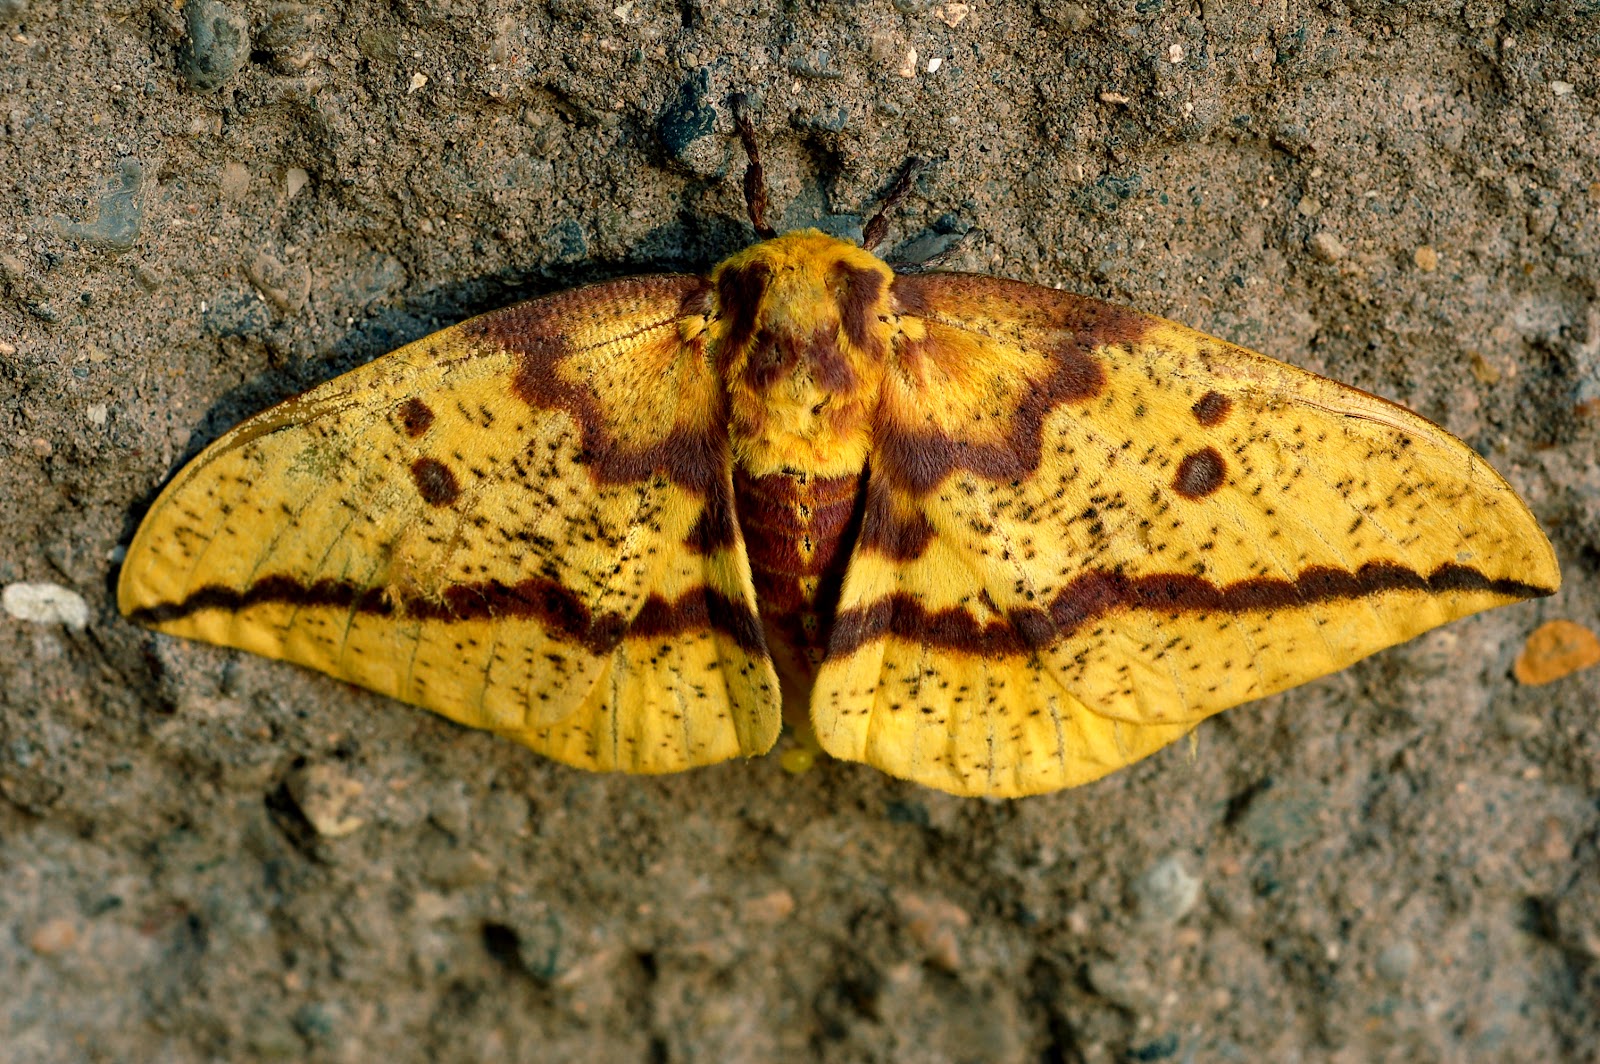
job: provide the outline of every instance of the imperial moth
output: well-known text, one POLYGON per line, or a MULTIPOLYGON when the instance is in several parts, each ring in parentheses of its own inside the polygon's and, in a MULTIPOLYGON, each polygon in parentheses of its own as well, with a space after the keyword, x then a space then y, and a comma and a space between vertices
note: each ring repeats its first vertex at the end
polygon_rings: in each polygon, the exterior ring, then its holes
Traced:
POLYGON ((1552 547, 1514 491, 1464 443, 1402 407, 1157 317, 1035 285, 970 274, 897 272, 870 252, 885 230, 880 212, 860 247, 813 230, 772 234, 747 121, 749 213, 762 240, 700 276, 655 276, 590 285, 483 315, 424 338, 241 423, 183 468, 155 501, 129 548, 118 586, 121 611, 152 628, 299 663, 512 739, 581 769, 663 773, 770 750, 785 718, 809 722, 826 752, 957 794, 1019 796, 1086 783, 1169 744, 1218 711, 1308 681, 1457 617, 1558 589, 1552 547))

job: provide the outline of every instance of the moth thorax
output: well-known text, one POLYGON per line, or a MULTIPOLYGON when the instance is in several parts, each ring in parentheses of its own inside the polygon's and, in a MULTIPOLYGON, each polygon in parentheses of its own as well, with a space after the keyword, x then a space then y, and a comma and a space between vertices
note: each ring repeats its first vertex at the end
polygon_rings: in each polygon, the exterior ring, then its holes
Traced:
POLYGON ((758 474, 796 468, 831 475, 859 470, 866 458, 869 417, 877 399, 888 335, 882 320, 892 273, 882 262, 858 247, 813 231, 789 234, 758 244, 723 263, 714 273, 721 366, 729 396, 735 449, 748 471, 758 474))
POLYGON ((850 357, 848 340, 823 324, 806 333, 766 330, 756 333, 742 359, 742 370, 729 381, 731 426, 736 448, 749 472, 760 475, 784 469, 804 469, 828 476, 858 470, 865 461, 870 413, 875 402, 881 373, 876 363, 850 357))

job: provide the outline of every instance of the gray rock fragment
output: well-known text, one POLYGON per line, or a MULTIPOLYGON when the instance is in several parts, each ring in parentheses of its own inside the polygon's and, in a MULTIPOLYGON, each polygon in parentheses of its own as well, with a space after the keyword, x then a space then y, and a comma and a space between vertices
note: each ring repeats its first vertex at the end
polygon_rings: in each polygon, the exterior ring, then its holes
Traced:
POLYGON ((681 85, 677 95, 657 119, 657 133, 664 147, 675 161, 696 175, 708 178, 720 176, 727 168, 731 150, 726 138, 717 133, 718 110, 711 98, 711 70, 707 67, 700 67, 681 85))
POLYGON ((333 290, 346 306, 363 308, 384 302, 405 286, 406 272, 399 260, 382 252, 368 251, 347 259, 340 265, 338 278, 334 281, 333 290))
POLYGON ((131 250, 140 234, 143 210, 139 195, 143 176, 142 164, 136 159, 128 158, 121 161, 117 173, 108 180, 96 206, 96 216, 91 222, 75 222, 58 215, 54 220, 56 231, 61 237, 78 243, 115 251, 131 250))
POLYGON ((193 91, 206 93, 217 91, 242 68, 250 53, 248 23, 244 16, 216 0, 191 0, 183 7, 187 34, 180 56, 184 78, 193 91))
POLYGON ((1133 883, 1132 892, 1139 921, 1148 926, 1171 926, 1193 909, 1200 896, 1201 883, 1199 879, 1190 874, 1178 857, 1170 856, 1155 863, 1133 883))
POLYGON ((1419 958, 1419 952, 1415 944, 1410 939, 1402 938, 1387 945, 1379 954, 1375 963, 1377 974, 1388 983, 1398 986, 1404 984, 1411 974, 1419 958))
POLYGON ((309 270, 303 265, 282 263, 265 251, 259 251, 244 263, 244 271, 251 282, 269 303, 285 313, 294 314, 304 307, 309 295, 311 278, 309 270))

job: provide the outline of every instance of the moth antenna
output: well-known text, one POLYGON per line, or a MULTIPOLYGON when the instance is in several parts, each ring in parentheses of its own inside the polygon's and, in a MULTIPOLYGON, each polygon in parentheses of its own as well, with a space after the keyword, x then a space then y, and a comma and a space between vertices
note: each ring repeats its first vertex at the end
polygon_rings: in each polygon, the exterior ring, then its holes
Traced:
POLYGON ((887 234, 889 214, 897 209, 908 195, 916 178, 928 166, 928 161, 919 157, 911 157, 905 164, 900 175, 890 190, 876 214, 869 220, 863 231, 862 248, 872 252, 887 234))
POLYGON ((776 236, 776 231, 766 222, 767 192, 755 132, 748 110, 748 97, 743 93, 735 93, 730 98, 735 125, 748 159, 743 182, 744 191, 749 217, 758 236, 764 240, 776 236))

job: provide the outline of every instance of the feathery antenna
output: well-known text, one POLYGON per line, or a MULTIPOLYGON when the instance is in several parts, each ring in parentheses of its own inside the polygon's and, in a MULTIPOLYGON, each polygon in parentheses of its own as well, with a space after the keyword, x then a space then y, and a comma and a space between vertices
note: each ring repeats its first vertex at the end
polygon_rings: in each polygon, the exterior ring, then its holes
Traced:
POLYGON ((767 192, 753 125, 749 115, 749 102, 745 93, 735 93, 730 98, 735 124, 748 159, 744 177, 744 190, 749 216, 757 235, 763 239, 770 239, 777 234, 766 221, 767 192))
POLYGON ((863 231, 862 248, 868 251, 874 250, 887 234, 889 214, 897 209, 909 194, 916 178, 928 165, 927 160, 913 156, 908 161, 877 212, 867 223, 863 231))

